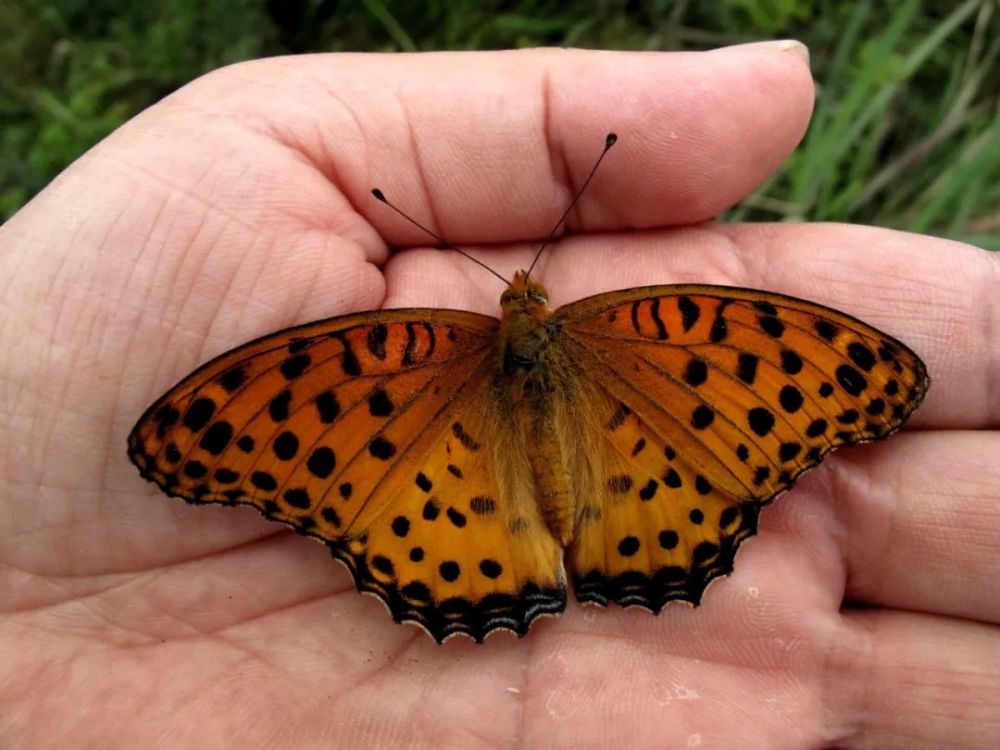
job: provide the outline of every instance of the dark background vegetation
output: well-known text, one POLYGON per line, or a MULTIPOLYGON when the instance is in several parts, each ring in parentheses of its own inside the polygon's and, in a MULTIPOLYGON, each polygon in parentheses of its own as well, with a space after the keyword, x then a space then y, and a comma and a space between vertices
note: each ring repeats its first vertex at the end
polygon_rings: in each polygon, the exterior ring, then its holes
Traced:
POLYGON ((939 234, 1000 250, 1000 2, 994 0, 955 2, 836 2, 832 0, 752 0, 616 2, 609 0, 427 0, 418 3, 383 0, 163 0, 156 2, 117 0, 0 0, 0 219, 7 218, 88 147, 142 109, 206 71, 248 58, 314 51, 398 51, 501 48, 555 45, 619 49, 696 50, 755 40, 794 37, 809 45, 818 91, 817 110, 806 140, 780 172, 729 214, 732 219, 844 220, 939 234))

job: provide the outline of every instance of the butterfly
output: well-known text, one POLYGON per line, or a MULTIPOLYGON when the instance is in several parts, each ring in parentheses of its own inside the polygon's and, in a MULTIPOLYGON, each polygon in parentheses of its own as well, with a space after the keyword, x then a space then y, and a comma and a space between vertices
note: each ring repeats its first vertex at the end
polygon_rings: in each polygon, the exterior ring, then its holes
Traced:
MULTIPOLYGON (((585 604, 639 606, 657 613, 672 599, 698 604, 710 581, 730 573, 740 544, 756 533, 759 511, 835 448, 887 437, 899 428, 928 392, 929 380, 924 362, 902 343, 847 314, 810 302, 766 291, 709 285, 660 285, 600 294, 551 310, 546 289, 528 271, 519 271, 500 296, 501 319, 458 310, 408 309, 365 311, 298 326, 244 344, 196 369, 148 408, 128 437, 128 455, 142 475, 166 493, 194 503, 245 505, 324 543, 349 569, 359 589, 384 601, 394 620, 418 623, 438 642, 463 633, 480 642, 498 628, 524 635, 536 617, 561 613, 567 605, 567 567, 577 599, 585 604)), ((611 134, 601 158, 617 139, 611 134)))

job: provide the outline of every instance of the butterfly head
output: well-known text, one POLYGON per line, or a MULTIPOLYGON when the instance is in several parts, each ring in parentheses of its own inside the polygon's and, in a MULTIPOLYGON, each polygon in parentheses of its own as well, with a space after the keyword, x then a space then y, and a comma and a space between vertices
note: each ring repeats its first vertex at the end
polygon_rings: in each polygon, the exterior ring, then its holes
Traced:
POLYGON ((500 301, 504 317, 508 317, 513 313, 525 313, 536 318, 543 318, 548 316, 548 293, 542 284, 528 277, 527 272, 522 270, 515 273, 513 280, 502 295, 500 301))

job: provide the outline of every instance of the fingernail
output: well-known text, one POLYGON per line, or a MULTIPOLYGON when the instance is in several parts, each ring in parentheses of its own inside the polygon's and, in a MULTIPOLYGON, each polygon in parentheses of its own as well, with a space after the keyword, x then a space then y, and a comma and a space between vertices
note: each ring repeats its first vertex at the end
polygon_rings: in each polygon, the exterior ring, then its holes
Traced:
POLYGON ((766 42, 762 43, 762 46, 766 46, 783 51, 793 52, 799 55, 805 61, 807 65, 810 63, 810 54, 808 48, 800 41, 793 39, 785 39, 766 42))

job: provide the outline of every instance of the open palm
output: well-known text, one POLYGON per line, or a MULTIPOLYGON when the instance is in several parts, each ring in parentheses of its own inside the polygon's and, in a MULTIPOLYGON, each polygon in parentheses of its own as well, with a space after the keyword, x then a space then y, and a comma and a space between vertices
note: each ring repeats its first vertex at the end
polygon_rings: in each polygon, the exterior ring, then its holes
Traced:
POLYGON ((564 51, 418 56, 319 56, 248 63, 208 75, 138 117, 76 163, 0 231, 0 352, 0 674, 0 744, 7 746, 445 745, 874 746, 996 746, 1000 705, 1000 444, 998 263, 980 250, 932 238, 841 225, 717 225, 708 221, 766 177, 797 143, 807 124, 813 96, 807 65, 791 48, 754 45, 700 54, 630 54, 564 51), (600 291, 654 283, 725 283, 789 293, 842 309, 902 339, 924 357, 934 382, 927 402, 902 433, 885 443, 840 451, 762 515, 760 535, 744 545, 733 575, 711 586, 700 609, 671 605, 657 618, 642 610, 568 608, 561 618, 538 621, 524 640, 500 633, 480 647, 461 637, 439 646, 415 628, 394 625, 379 601, 362 596, 325 549, 246 509, 186 506, 143 482, 125 458, 125 436, 148 402, 200 362, 248 339, 298 322, 374 307, 437 306, 496 314, 501 284, 468 260, 426 248, 427 238, 369 196, 376 184, 395 202, 508 277, 527 263, 613 129, 622 139, 569 221, 573 232, 545 254, 537 272, 557 305, 600 291))

